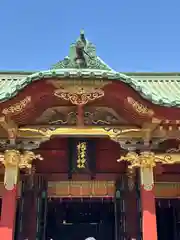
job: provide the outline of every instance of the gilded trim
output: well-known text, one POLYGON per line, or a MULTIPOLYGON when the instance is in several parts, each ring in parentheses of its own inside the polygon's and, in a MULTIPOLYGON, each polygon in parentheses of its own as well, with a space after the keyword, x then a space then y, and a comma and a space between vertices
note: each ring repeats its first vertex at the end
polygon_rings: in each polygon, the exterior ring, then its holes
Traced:
POLYGON ((28 96, 26 97, 22 100, 19 102, 14 104, 9 107, 2 110, 2 114, 7 115, 16 115, 22 112, 31 101, 31 96, 28 96))
POLYGON ((140 115, 149 116, 147 117, 152 117, 154 115, 154 111, 151 109, 150 109, 146 106, 142 104, 137 101, 136 101, 131 97, 127 97, 127 101, 136 112, 140 115))

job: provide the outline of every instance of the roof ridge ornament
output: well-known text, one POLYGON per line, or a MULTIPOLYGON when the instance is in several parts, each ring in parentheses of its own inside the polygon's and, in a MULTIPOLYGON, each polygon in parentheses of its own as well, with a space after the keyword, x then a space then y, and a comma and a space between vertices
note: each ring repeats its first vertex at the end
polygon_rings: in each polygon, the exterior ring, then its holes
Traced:
POLYGON ((52 69, 92 69, 109 71, 113 71, 113 69, 112 69, 99 58, 96 53, 96 49, 95 45, 91 42, 86 39, 85 35, 84 30, 80 30, 80 35, 78 38, 75 43, 71 44, 70 47, 69 55, 62 60, 52 66, 52 69))
POLYGON ((75 44, 76 55, 74 60, 78 67, 81 68, 86 68, 87 66, 87 64, 85 56, 86 54, 89 58, 90 57, 86 51, 87 41, 85 37, 84 30, 81 30, 80 32, 80 36, 77 40, 75 44))

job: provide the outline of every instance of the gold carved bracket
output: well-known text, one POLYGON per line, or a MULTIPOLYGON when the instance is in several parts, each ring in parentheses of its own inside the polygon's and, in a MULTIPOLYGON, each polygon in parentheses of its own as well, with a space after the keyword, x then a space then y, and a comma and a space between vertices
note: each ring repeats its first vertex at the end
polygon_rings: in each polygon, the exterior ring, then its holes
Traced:
POLYGON ((91 82, 86 80, 86 81, 78 79, 75 79, 71 81, 65 80, 67 81, 63 81, 59 80, 60 81, 50 80, 49 83, 50 83, 56 88, 58 88, 54 91, 54 95, 60 98, 70 102, 75 105, 84 105, 91 101, 101 98, 104 96, 104 92, 103 87, 109 83, 110 82, 98 81, 94 81, 92 80, 91 82))
POLYGON ((19 172, 19 169, 31 169, 33 160, 37 159, 42 160, 44 159, 39 155, 34 154, 32 151, 25 151, 22 153, 19 151, 15 149, 10 149, 12 150, 7 150, 5 151, 6 152, 0 153, 0 162, 4 165, 5 169, 4 184, 7 190, 12 190, 17 183, 18 176, 19 172))
POLYGON ((139 154, 135 152, 129 152, 125 155, 127 156, 123 156, 117 161, 122 162, 120 161, 125 161, 129 164, 128 168, 131 169, 138 168, 140 169, 141 181, 142 184, 146 190, 151 190, 153 186, 154 182, 153 181, 153 169, 156 165, 157 163, 168 164, 172 164, 179 163, 180 161, 180 155, 178 154, 156 154, 152 152, 148 151, 144 151, 139 154))
POLYGON ((145 151, 138 154, 135 152, 128 152, 126 156, 122 156, 119 160, 120 161, 125 161, 129 163, 129 168, 153 168, 155 167, 157 163, 168 164, 172 164, 179 163, 180 161, 180 155, 178 154, 156 154, 152 152, 148 151, 145 151))

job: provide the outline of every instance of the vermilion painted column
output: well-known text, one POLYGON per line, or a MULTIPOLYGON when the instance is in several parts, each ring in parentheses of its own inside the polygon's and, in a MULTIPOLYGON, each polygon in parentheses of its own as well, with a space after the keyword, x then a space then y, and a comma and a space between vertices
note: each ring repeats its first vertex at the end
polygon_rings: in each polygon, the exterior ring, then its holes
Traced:
POLYGON ((79 126, 83 126, 84 124, 84 105, 81 104, 77 106, 77 125, 79 126))
POLYGON ((2 204, 1 216, 0 227, 0 239, 5 240, 13 240, 14 238, 14 230, 16 214, 16 202, 17 190, 17 186, 16 184, 12 190, 7 190, 5 187, 3 191, 2 204))
POLYGON ((3 157, 1 154, 1 159, 4 164, 5 168, 4 177, 4 187, 2 199, 1 222, 0 220, 0 239, 7 240, 14 240, 14 230, 16 215, 16 208, 17 186, 19 169, 18 167, 18 163, 20 155, 18 151, 13 149, 11 150, 6 150, 3 155, 3 157))
POLYGON ((155 199, 154 190, 153 173, 153 169, 151 168, 142 168, 140 169, 141 187, 141 198, 142 218, 142 232, 143 240, 157 240, 157 233, 156 216, 155 199))

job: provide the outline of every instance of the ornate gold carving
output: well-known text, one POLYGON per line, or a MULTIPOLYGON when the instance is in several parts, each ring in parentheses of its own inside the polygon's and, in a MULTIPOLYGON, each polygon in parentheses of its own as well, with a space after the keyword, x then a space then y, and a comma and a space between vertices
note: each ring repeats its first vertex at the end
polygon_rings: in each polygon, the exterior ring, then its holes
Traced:
POLYGON ((98 81, 90 82, 81 80, 77 80, 69 81, 65 80, 67 81, 50 81, 48 82, 52 84, 57 88, 59 89, 55 90, 54 95, 67 101, 70 101, 72 104, 77 105, 83 105, 91 101, 95 100, 104 96, 104 92, 102 89, 103 87, 109 83, 109 82, 98 81))
POLYGON ((86 163, 86 151, 87 149, 86 142, 82 142, 78 144, 77 147, 77 159, 78 157, 77 162, 77 167, 80 169, 82 169, 86 167, 85 165, 86 163))
POLYGON ((174 155, 163 154, 155 155, 155 153, 148 151, 146 151, 139 154, 138 154, 134 152, 128 152, 126 156, 122 156, 118 161, 127 161, 129 164, 128 168, 131 169, 136 168, 140 168, 141 179, 141 183, 147 191, 152 190, 154 182, 153 181, 153 169, 156 165, 157 163, 168 164, 173 164, 179 162, 180 162, 180 159, 178 155, 174 155))
POLYGON ((13 149, 11 150, 7 150, 3 153, 0 153, 0 163, 1 161, 5 168, 4 184, 5 186, 8 190, 12 190, 17 182, 18 175, 19 171, 19 169, 31 169, 32 165, 32 161, 35 159, 43 160, 41 156, 40 155, 36 155, 32 152, 30 151, 26 151, 23 153, 20 152, 20 151, 13 149))
POLYGON ((131 97, 127 97, 127 100, 128 102, 132 107, 139 115, 143 115, 151 117, 154 115, 154 111, 151 109, 150 109, 146 106, 145 106, 142 104, 136 101, 131 97))
POLYGON ((68 90, 56 90, 54 93, 54 95, 67 101, 69 101, 73 104, 78 105, 84 105, 90 101, 91 101, 95 100, 104 96, 104 92, 102 89, 94 88, 88 89, 90 88, 76 87, 74 89, 68 90))
POLYGON ((161 158, 157 157, 154 153, 150 152, 142 152, 139 154, 138 154, 134 152, 128 152, 126 156, 122 156, 118 161, 127 161, 129 164, 128 168, 130 172, 131 171, 135 168, 140 168, 140 173, 141 183, 145 190, 149 191, 152 190, 154 182, 153 179, 153 168, 156 164, 156 162, 164 161, 168 161, 169 157, 166 157, 161 158), (167 158, 167 160, 163 160, 166 159, 167 158))
MULTIPOLYGON (((126 161, 130 164, 129 167, 130 168, 135 168, 139 167, 146 168, 152 168, 156 166, 156 163, 168 164, 172 164, 176 163, 177 160, 173 159, 172 156, 168 155, 169 154, 163 155, 155 155, 155 153, 147 151, 143 152, 140 152, 142 153, 138 154, 134 152, 128 152, 126 156, 122 156, 118 161, 126 161)), ((180 159, 179 160, 180 162, 180 159)))
POLYGON ((31 96, 28 96, 26 97, 22 100, 19 102, 14 104, 9 107, 2 110, 2 114, 7 115, 16 115, 22 112, 25 108, 31 101, 31 96))
POLYGON ((131 127, 123 129, 118 128, 106 127, 104 129, 107 133, 108 136, 114 141, 119 143, 122 138, 124 138, 125 139, 130 137, 132 139, 134 137, 139 136, 139 138, 143 136, 144 134, 142 130, 143 129, 137 128, 131 128, 131 127))
POLYGON ((135 129, 131 128, 127 129, 117 129, 117 132, 115 129, 103 128, 99 127, 93 128, 94 127, 88 128, 89 127, 79 128, 75 128, 71 127, 67 128, 59 127, 45 127, 37 126, 35 127, 23 127, 18 129, 19 131, 19 137, 28 138, 40 138, 44 137, 49 139, 53 136, 63 135, 70 136, 108 136, 114 140, 114 139, 118 141, 119 137, 123 137, 126 138, 127 136, 131 136, 131 139, 133 133, 141 131, 139 129, 135 129))

